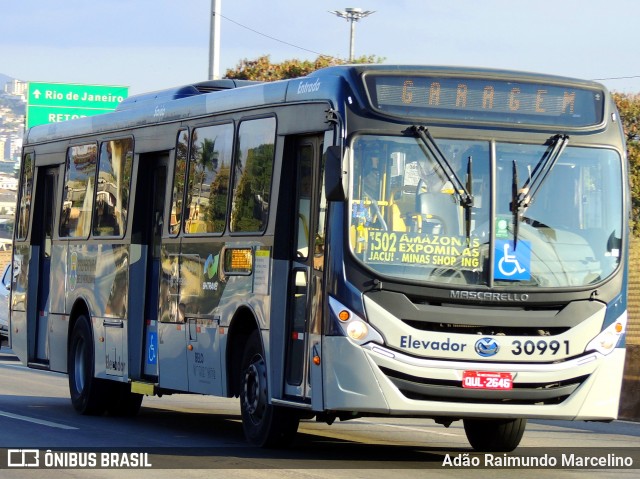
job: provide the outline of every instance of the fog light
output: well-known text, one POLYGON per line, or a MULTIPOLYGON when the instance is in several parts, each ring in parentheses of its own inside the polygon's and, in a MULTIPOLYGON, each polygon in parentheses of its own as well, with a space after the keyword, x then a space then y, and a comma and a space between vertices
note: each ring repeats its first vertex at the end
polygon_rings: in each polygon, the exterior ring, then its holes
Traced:
POLYGON ((350 338, 354 340, 362 340, 367 336, 368 332, 368 328, 365 322, 359 321, 353 321, 348 324, 347 333, 350 338))

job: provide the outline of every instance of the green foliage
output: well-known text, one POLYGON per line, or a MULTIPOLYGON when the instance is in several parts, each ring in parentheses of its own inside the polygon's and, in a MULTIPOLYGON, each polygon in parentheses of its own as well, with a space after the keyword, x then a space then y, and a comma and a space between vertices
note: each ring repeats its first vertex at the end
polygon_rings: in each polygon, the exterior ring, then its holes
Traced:
MULTIPOLYGON (((264 55, 254 60, 242 59, 234 69, 228 69, 225 74, 226 78, 260 81, 273 81, 301 77, 309 74, 316 70, 326 67, 350 63, 347 60, 325 56, 318 56, 314 61, 293 59, 284 61, 281 63, 272 63, 270 59, 269 55, 264 55)), ((353 63, 381 63, 384 59, 372 55, 356 58, 353 63)))
POLYGON ((613 96, 622 120, 623 128, 627 145, 627 152, 629 163, 629 179, 631 187, 632 213, 632 230, 635 237, 640 237, 640 143, 640 94, 630 94, 614 93, 613 96))

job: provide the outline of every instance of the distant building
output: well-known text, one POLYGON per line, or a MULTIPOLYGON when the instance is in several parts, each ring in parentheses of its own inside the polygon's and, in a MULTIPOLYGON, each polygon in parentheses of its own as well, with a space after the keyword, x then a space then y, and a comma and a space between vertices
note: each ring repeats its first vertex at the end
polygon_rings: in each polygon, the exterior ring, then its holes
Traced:
POLYGON ((23 144, 23 138, 16 134, 12 134, 9 139, 10 141, 7 154, 6 153, 5 159, 9 161, 18 162, 20 159, 21 152, 23 144))
POLYGON ((1 174, 0 175, 0 190, 6 190, 17 191, 18 181, 18 179, 14 177, 1 174))
POLYGON ((26 98, 28 87, 28 82, 24 82, 19 80, 13 79, 5 84, 4 91, 9 94, 22 97, 23 100, 26 100, 26 98))
POLYGON ((0 193, 0 215, 5 215, 12 216, 15 214, 16 200, 16 193, 7 192, 5 193, 0 193))

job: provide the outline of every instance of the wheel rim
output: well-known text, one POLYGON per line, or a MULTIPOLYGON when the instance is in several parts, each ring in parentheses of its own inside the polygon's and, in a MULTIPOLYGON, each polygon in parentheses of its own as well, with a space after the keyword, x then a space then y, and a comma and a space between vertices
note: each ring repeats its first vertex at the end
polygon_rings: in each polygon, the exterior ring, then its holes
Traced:
POLYGON ((76 345, 74 357, 74 381, 76 390, 81 394, 84 389, 85 381, 85 363, 84 359, 86 346, 83 340, 79 339, 76 345))
POLYGON ((260 355, 256 355, 246 370, 244 377, 244 397, 243 401, 245 410, 248 414, 253 424, 258 424, 263 419, 264 413, 267 403, 267 394, 266 365, 264 360, 260 355))

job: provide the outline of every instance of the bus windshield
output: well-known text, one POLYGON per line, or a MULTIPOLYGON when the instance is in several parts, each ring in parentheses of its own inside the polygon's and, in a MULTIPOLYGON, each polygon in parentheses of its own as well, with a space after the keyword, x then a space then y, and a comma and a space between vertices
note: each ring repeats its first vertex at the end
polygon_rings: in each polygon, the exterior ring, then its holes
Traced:
POLYGON ((553 137, 543 144, 508 143, 439 138, 433 139, 447 164, 460 180, 457 193, 450 179, 453 175, 443 172, 443 159, 434 158, 431 150, 422 146, 420 137, 361 135, 353 139, 350 184, 350 249, 360 262, 382 275, 400 280, 423 281, 438 283, 511 287, 580 287, 601 282, 615 271, 621 259, 622 215, 622 170, 620 154, 610 149, 567 146, 557 152, 544 173, 544 182, 537 181, 537 192, 523 204, 519 199, 525 196, 538 167, 557 142, 553 137), (459 201, 462 193, 472 198, 472 205, 459 201))

